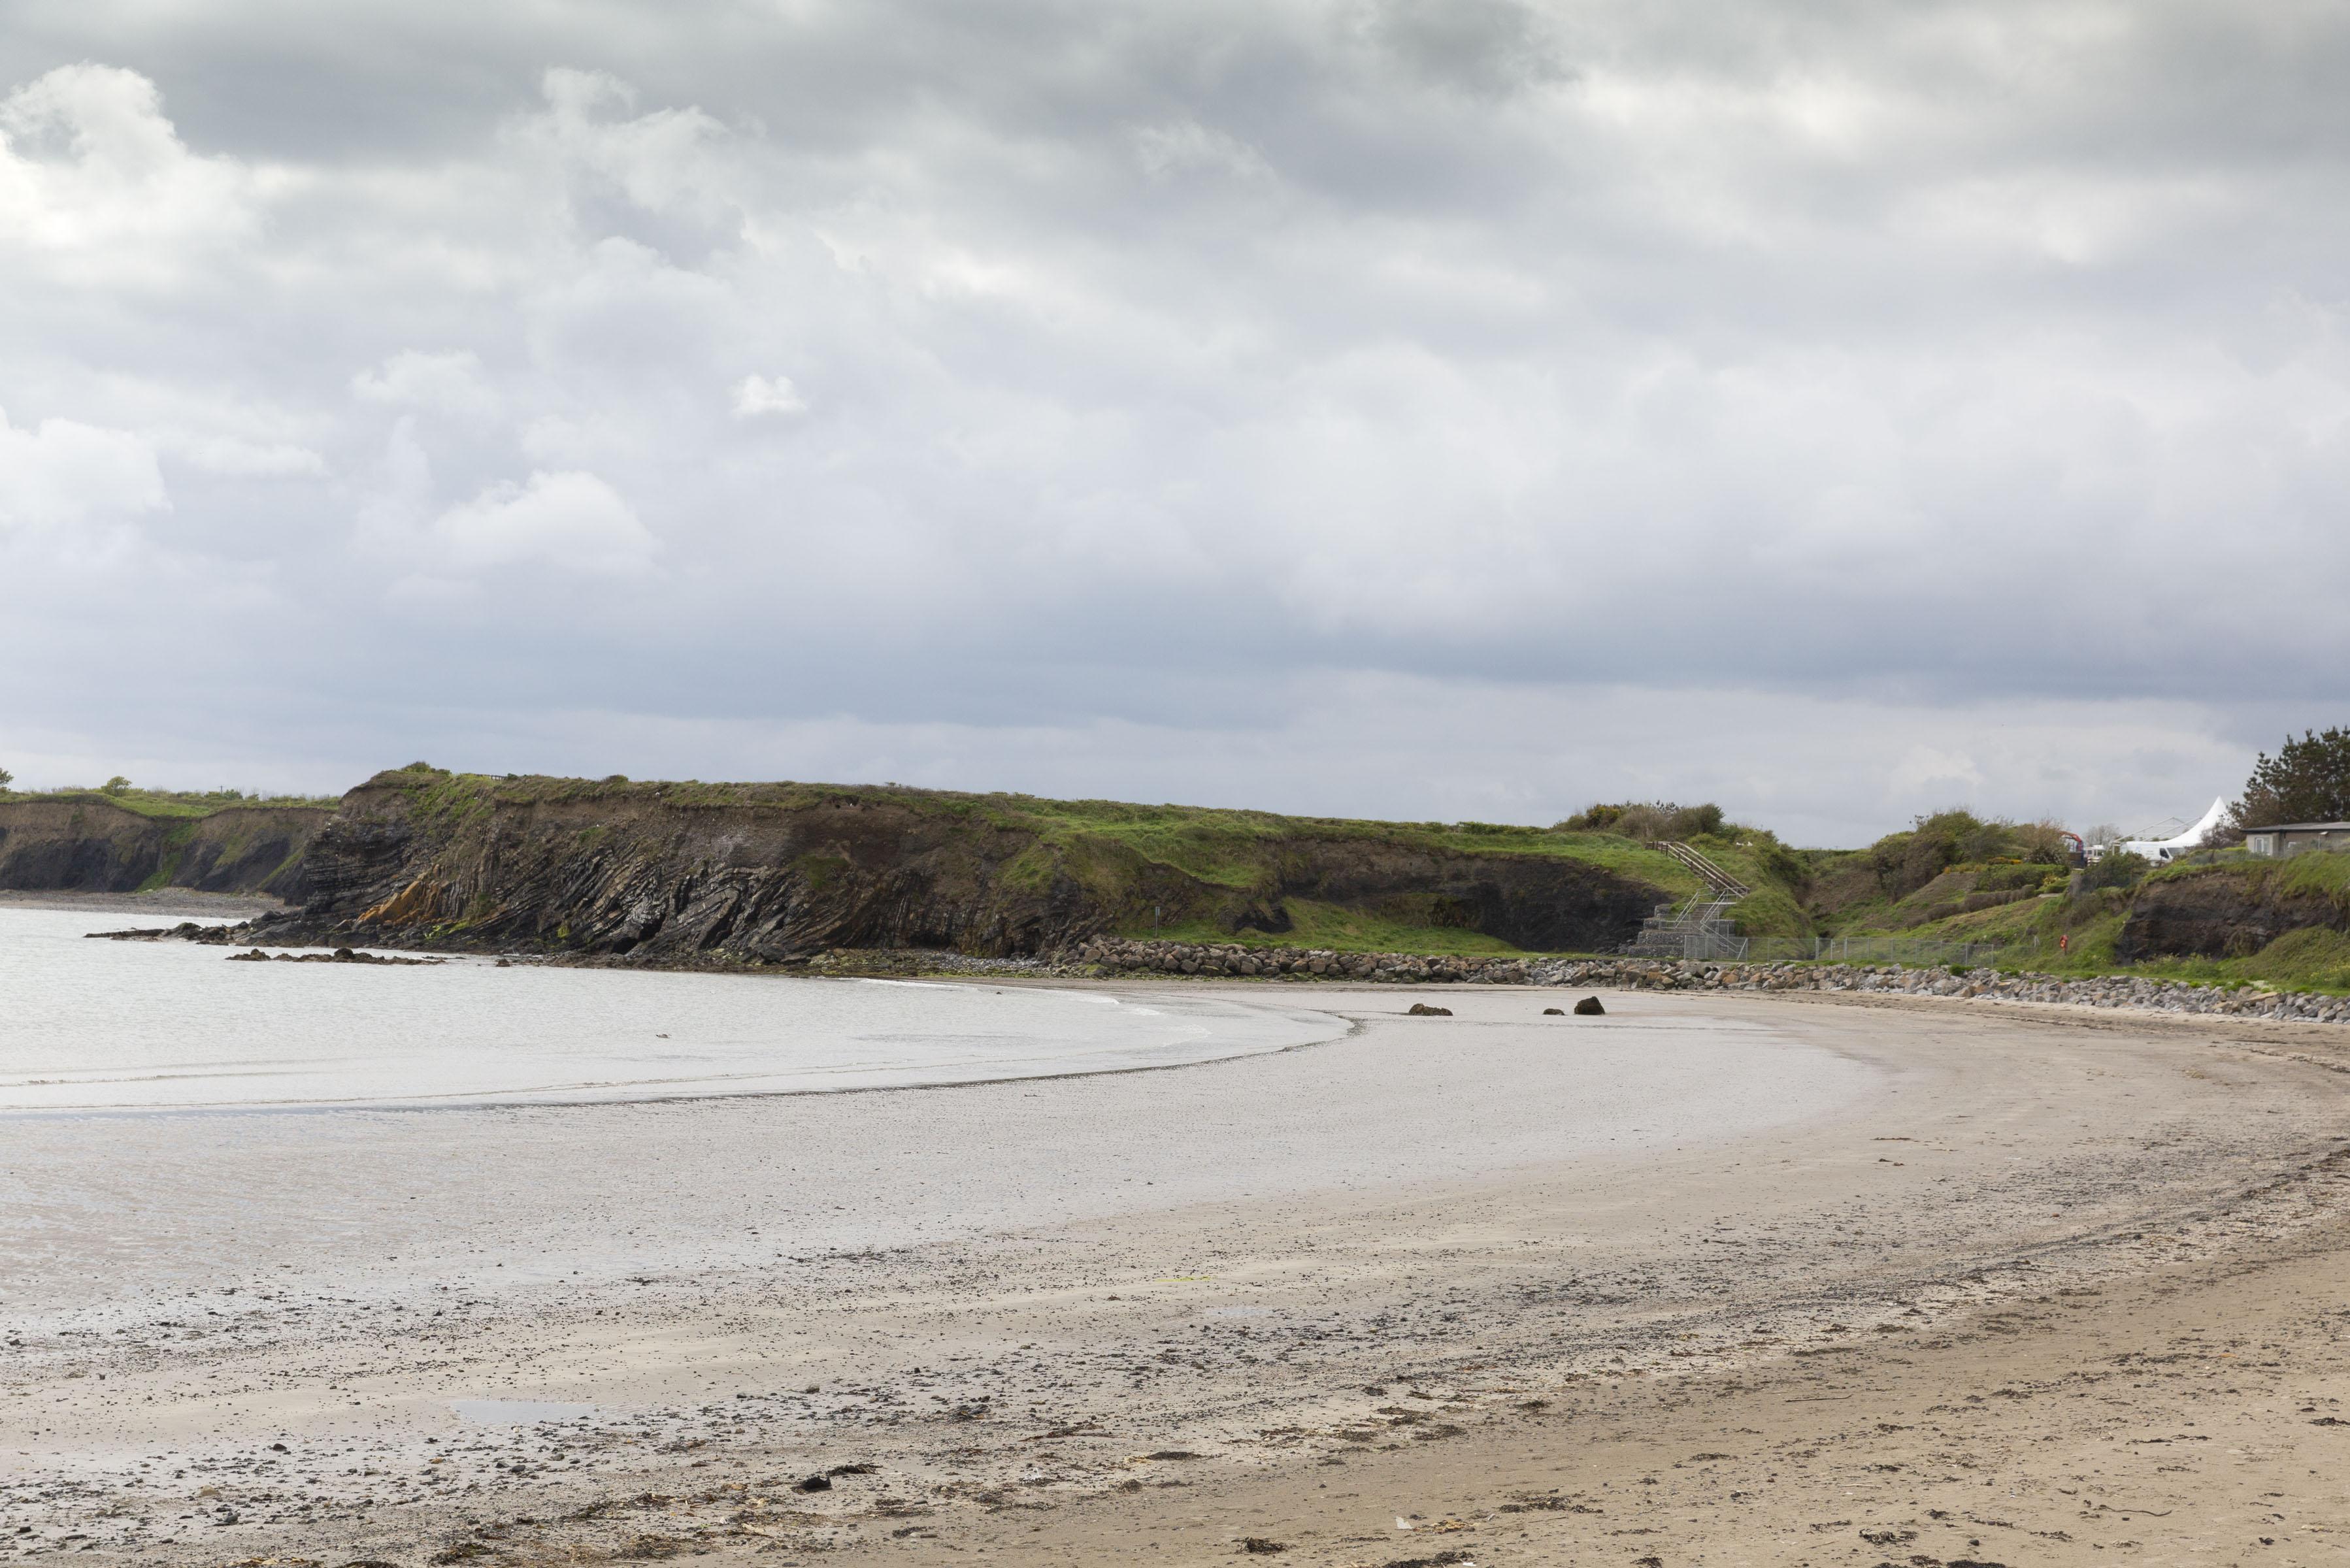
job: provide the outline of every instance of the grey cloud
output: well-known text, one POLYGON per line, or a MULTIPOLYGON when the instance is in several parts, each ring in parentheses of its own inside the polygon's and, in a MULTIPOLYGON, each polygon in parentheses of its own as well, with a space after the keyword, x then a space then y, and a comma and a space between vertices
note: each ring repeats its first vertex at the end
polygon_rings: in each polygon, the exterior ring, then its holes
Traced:
MULTIPOLYGON (((1654 737, 1654 754, 1847 837, 1905 814, 1829 779, 1860 755, 1931 807, 1955 786, 1887 742, 1887 716, 2076 705, 2092 752, 2195 759, 2228 788, 2266 735, 2230 717, 2248 689, 2322 723, 2345 699, 2350 400, 2343 284, 2349 21, 2302 6, 2155 5, 1422 5, 1386 0, 1107 12, 1072 4, 581 4, 546 11, 225 0, 197 16, 139 5, 28 0, 0 24, 0 99, 27 88, 0 161, 0 402, 14 431, 86 429, 161 478, 152 505, 66 470, 72 527, 0 531, 0 605, 16 671, 1 679, 0 749, 71 758, 172 728, 188 751, 296 769, 330 709, 348 758, 402 760, 424 738, 525 733, 573 766, 615 725, 676 753, 629 772, 811 771, 748 738, 761 724, 847 767, 863 743, 954 770, 1043 758, 1024 784, 1248 797, 1248 756, 1301 807, 1348 798, 1398 691, 1572 724, 1578 691, 1777 715, 1817 742, 1747 779, 1654 737), (746 418, 743 388, 789 386, 794 408, 746 418), (165 151, 146 160, 77 153, 78 134, 165 151), (120 695, 142 679, 174 693, 151 711, 120 695), (216 672, 267 666, 266 697, 216 672)), ((1640 782, 1614 757, 1529 736, 1467 749, 1515 787, 1525 809, 1640 782)), ((2037 788, 2021 755, 1974 765, 1985 792, 2037 788)), ((1629 746, 1639 704, 1593 695, 1629 746)))
POLYGON ((1368 31, 1378 42, 1430 80, 1484 97, 1501 96, 1531 86, 1563 80, 1569 73, 1544 18, 1534 8, 1507 0, 1458 0, 1450 4, 1431 4, 1425 0, 1382 0, 1367 8, 1368 31))

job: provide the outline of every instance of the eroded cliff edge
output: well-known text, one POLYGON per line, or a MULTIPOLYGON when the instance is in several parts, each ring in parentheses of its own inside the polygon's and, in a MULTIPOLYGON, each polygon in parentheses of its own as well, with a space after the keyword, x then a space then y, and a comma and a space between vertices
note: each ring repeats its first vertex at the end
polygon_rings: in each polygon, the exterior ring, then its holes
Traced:
POLYGON ((306 857, 307 907, 267 924, 265 940, 603 956, 649 965, 786 962, 834 948, 931 948, 993 957, 1045 953, 1102 933, 1190 929, 1287 930, 1298 912, 1341 910, 1403 926, 1469 930, 1532 950, 1610 950, 1674 888, 1555 846, 1536 830, 1365 823, 875 787, 484 778, 412 767, 380 774, 347 795, 306 857))
POLYGON ((2322 933, 2350 934, 2350 857, 2331 853, 2303 855, 2289 860, 2251 859, 2220 864, 2186 867, 2152 875, 2137 891, 2115 946, 2116 957, 2125 963, 2161 957, 2241 959, 2260 954, 2280 940, 2293 939, 2303 943, 2322 933))
POLYGON ((307 853, 332 815, 324 808, 241 805, 198 815, 153 815, 94 796, 0 801, 0 889, 44 892, 122 893, 167 888, 227 894, 262 894, 298 903, 309 895, 305 872, 307 853))

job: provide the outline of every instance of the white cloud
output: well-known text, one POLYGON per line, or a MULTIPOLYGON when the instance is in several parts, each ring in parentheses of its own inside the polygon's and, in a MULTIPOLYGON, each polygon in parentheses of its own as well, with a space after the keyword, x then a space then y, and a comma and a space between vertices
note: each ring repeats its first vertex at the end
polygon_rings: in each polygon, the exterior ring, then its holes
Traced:
POLYGON ((517 140, 570 176, 575 207, 595 193, 578 183, 581 175, 610 183, 627 201, 645 212, 680 214, 729 232, 739 225, 737 147, 726 126, 697 107, 664 108, 636 115, 637 89, 630 82, 608 73, 558 67, 546 71, 540 86, 546 110, 519 122, 517 140))
POLYGON ((259 229, 261 201, 278 182, 229 158, 196 156, 186 148, 164 113, 154 82, 130 70, 86 63, 55 68, 0 101, 0 256, 10 253, 40 267, 46 276, 79 287, 152 286, 174 281, 207 252, 252 238, 259 229))
POLYGON ((468 350, 436 352, 403 350, 352 378, 351 392, 362 401, 397 408, 420 410, 444 414, 484 418, 496 414, 502 402, 488 380, 478 356, 468 350))
POLYGON ((193 433, 176 430, 158 430, 149 433, 157 450, 172 455, 205 472, 228 478, 295 478, 325 476, 328 471, 325 458, 315 451, 294 443, 255 441, 233 436, 193 433))
POLYGON ((588 576, 629 576, 646 571, 660 546, 613 487, 590 472, 534 472, 524 485, 506 483, 490 486, 473 501, 446 510, 432 524, 432 534, 458 569, 483 570, 521 564, 542 564, 588 576))
POLYGON ((5 410, 0 410, 0 535, 70 531, 85 525, 118 523, 169 507, 171 502, 151 446, 133 433, 49 418, 29 430, 11 427, 5 410))
POLYGON ((795 415, 806 411, 807 404, 788 378, 781 376, 771 378, 754 374, 746 377, 736 386, 733 407, 736 418, 753 418, 769 415, 795 415))

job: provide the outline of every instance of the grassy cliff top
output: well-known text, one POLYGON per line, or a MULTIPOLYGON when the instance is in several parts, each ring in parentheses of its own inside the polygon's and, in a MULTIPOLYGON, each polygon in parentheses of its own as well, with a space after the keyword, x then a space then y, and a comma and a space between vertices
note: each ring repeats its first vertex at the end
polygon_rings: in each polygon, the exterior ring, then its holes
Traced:
POLYGON ((2227 852, 2209 862, 2157 868, 2134 886, 2088 889, 2074 897, 2032 898, 1914 925, 1897 933, 1905 937, 2002 944, 1996 968, 2072 976, 2135 975, 2220 985, 2248 985, 2350 994, 2350 935, 2321 925, 2284 931, 2258 950, 2235 957, 2145 957, 2126 964, 2116 956, 2119 940, 2136 898, 2147 888, 2181 882, 2210 880, 2230 884, 2225 895, 2252 908, 2277 898, 2314 898, 2350 912, 2350 853, 2310 853, 2278 861, 2227 852))
MULTIPOLYGON (((1284 845, 1350 840, 1466 855, 1540 856, 1582 862, 1683 897, 1699 889, 1694 877, 1668 853, 1617 833, 1477 822, 1398 822, 1285 815, 1263 811, 1095 800, 1057 800, 1014 793, 969 793, 893 785, 568 779, 540 776, 465 774, 415 764, 377 774, 364 788, 400 790, 415 811, 459 822, 500 805, 584 805, 614 808, 795 810, 828 806, 882 806, 1031 836, 1048 847, 1107 842, 1206 882, 1243 888, 1257 884, 1284 845)), ((1778 932, 1808 929, 1787 877, 1802 869, 1769 834, 1726 826, 1721 834, 1693 838, 1699 848, 1758 891, 1737 913, 1748 929, 1778 932)))
POLYGON ((2248 897, 2312 897, 2324 898, 2350 910, 2350 851, 2306 852, 2282 858, 2251 857, 2238 849, 2224 851, 2208 862, 2167 866, 2152 871, 2145 880, 2151 883, 2220 877, 2240 882, 2248 897))
POLYGON ((206 792, 177 792, 132 788, 112 791, 93 787, 68 786, 47 791, 0 790, 0 804, 19 803, 94 804, 110 805, 150 818, 195 818, 230 810, 302 808, 331 811, 339 803, 336 797, 265 796, 231 790, 206 792))
POLYGON ((832 805, 878 805, 984 826, 1032 833, 1048 839, 1084 835, 1114 837, 1151 857, 1212 878, 1219 846, 1254 849, 1298 838, 1386 841, 1467 853, 1552 855, 1602 865, 1670 888, 1694 888, 1689 875, 1669 856, 1618 836, 1487 823, 1409 823, 1292 815, 1253 810, 1049 798, 1003 792, 980 794, 892 785, 838 784, 796 782, 723 783, 455 774, 413 765, 379 774, 363 788, 400 788, 418 808, 434 815, 467 815, 498 805, 646 805, 679 809, 806 809, 832 805))

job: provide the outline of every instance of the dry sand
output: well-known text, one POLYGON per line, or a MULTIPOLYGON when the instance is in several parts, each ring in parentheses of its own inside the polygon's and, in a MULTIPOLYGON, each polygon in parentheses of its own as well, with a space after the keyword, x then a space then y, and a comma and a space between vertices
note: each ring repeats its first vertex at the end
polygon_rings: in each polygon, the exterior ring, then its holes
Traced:
POLYGON ((0 1171, 25 1266, 0 1300, 0 1552, 106 1563, 589 1561, 699 1554, 785 1562, 1193 1563, 1263 1556, 1301 1563, 2342 1562, 2350 1453, 2344 1031, 1939 1002, 1864 1006, 1815 998, 1611 996, 1608 1021, 1537 1018, 1556 992, 1281 990, 1364 1023, 1334 1045, 1191 1070, 886 1096, 377 1119, 357 1141, 316 1118, 237 1118, 182 1128, 181 1167, 141 1180, 213 1184, 216 1203, 151 1207, 126 1179, 110 1227, 89 1210, 105 1150, 13 1123, 0 1171), (1648 1049, 1691 1063, 1671 1115, 1577 1108, 1610 1052, 1648 1049), (1706 1073, 1725 1048, 1772 1064, 1764 1075, 1706 1073), (1454 1019, 1398 1018, 1415 999, 1454 1006, 1454 1019), (690 1245, 649 1234, 665 1211, 690 1245))

